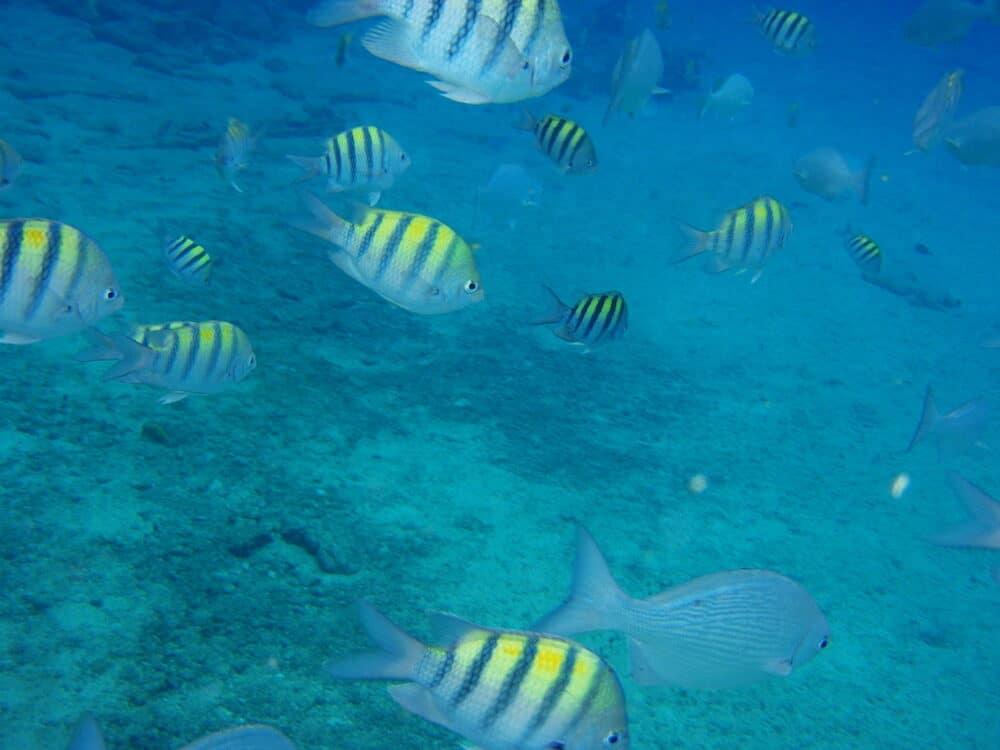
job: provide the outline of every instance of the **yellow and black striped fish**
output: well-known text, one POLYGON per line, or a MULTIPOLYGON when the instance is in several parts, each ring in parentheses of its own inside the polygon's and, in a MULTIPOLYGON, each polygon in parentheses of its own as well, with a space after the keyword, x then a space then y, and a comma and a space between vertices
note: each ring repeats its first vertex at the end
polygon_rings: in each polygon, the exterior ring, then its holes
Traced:
POLYGON ((242 188, 235 182, 236 174, 247 167, 249 162, 249 156, 256 144, 257 138, 251 134, 250 128, 243 122, 235 118, 229 118, 226 130, 221 139, 216 152, 216 166, 219 174, 223 176, 237 192, 243 192, 242 188))
POLYGON ((209 281, 212 267, 212 258, 205 248, 190 237, 183 235, 167 243, 164 248, 164 254, 171 271, 178 277, 190 283, 203 285, 209 281))
POLYGON ((485 629, 446 614, 435 615, 433 625, 444 647, 427 646, 408 635, 369 604, 362 601, 359 614, 371 639, 382 649, 338 662, 328 668, 333 677, 342 679, 407 681, 389 688, 390 696, 407 710, 454 731, 484 750, 534 750, 539 749, 628 750, 629 740, 625 702, 616 674, 598 655, 567 639, 530 632, 485 629))
POLYGON ((23 161, 19 153, 9 144, 0 138, 0 191, 10 187, 20 172, 23 161))
POLYGON ((248 337, 238 326, 225 321, 179 322, 134 326, 129 335, 117 334, 108 335, 91 328, 86 334, 95 347, 78 355, 79 361, 120 360, 106 375, 106 379, 127 383, 136 383, 152 385, 170 391, 160 399, 160 403, 173 403, 193 393, 201 394, 217 392, 243 380, 256 366, 256 358, 248 337))
POLYGON ((754 21, 763 37, 769 41, 777 51, 787 54, 807 54, 815 50, 817 42, 815 25, 805 16, 795 11, 770 8, 765 11, 756 10, 754 21))
POLYGON ((681 225, 690 235, 693 241, 693 247, 675 262, 680 262, 703 252, 713 253, 711 270, 719 272, 733 268, 754 270, 752 282, 757 280, 763 266, 775 251, 782 247, 790 234, 792 227, 788 211, 780 202, 769 196, 761 196, 743 206, 728 212, 716 230, 705 231, 686 225, 681 225))
POLYGON ((562 302, 552 289, 545 287, 551 296, 552 310, 545 318, 533 322, 534 325, 551 324, 559 324, 553 333, 568 342, 590 346, 606 341, 623 338, 628 326, 628 311, 624 296, 616 291, 585 295, 572 307, 562 302))
POLYGON ((378 201, 382 190, 389 188, 410 166, 410 158, 395 139, 385 131, 372 126, 360 126, 340 133, 328 139, 325 153, 319 157, 286 156, 294 163, 306 170, 306 179, 319 173, 326 176, 329 190, 333 192, 357 190, 369 190, 369 203, 374 206, 378 201))
POLYGON ((584 128, 569 119, 550 114, 538 120, 526 112, 523 121, 515 125, 518 129, 534 132, 539 148, 566 174, 590 174, 596 171, 598 163, 596 149, 592 140, 584 128))
POLYGON ((856 234, 847 238, 845 246, 848 253, 857 266, 861 269, 864 274, 875 274, 880 271, 882 263, 882 252, 878 244, 871 238, 864 234, 856 234))
POLYGON ((300 222, 295 225, 332 243, 340 248, 329 253, 330 260, 349 276, 398 306, 419 314, 438 314, 457 310, 483 300, 484 293, 472 249, 454 230, 436 219, 416 214, 376 209, 360 209, 353 222, 339 217, 314 196, 307 196, 307 205, 315 217, 313 222, 300 222))
POLYGON ((96 242, 74 227, 47 219, 15 219, 0 221, 0 329, 3 333, 0 343, 24 344, 77 332, 95 324, 121 307, 124 299, 109 260, 96 242))

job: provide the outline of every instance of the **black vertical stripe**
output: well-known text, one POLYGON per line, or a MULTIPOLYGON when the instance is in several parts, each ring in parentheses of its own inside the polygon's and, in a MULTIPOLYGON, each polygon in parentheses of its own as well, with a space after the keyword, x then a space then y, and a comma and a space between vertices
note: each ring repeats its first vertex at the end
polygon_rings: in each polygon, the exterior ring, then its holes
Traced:
POLYGON ((766 215, 765 232, 764 249, 762 256, 771 250, 775 231, 775 225, 776 215, 774 202, 769 199, 766 203, 766 215))
POLYGON ((187 380, 194 368, 197 360, 200 349, 200 325, 192 325, 189 330, 191 331, 191 345, 189 348, 189 353, 184 366, 181 376, 181 383, 187 380))
POLYGON ((611 308, 606 316, 605 315, 603 326, 595 338, 595 340, 600 340, 609 330, 613 330, 614 326, 620 314, 622 301, 620 296, 616 295, 611 298, 611 308))
POLYGON ((604 306, 608 299, 607 295, 601 295, 589 316, 588 324, 582 335, 582 338, 587 338, 590 334, 599 318, 604 306))
POLYGON ((567 161, 567 165, 571 166, 575 165, 575 161, 577 156, 584 145, 588 141, 589 137, 584 131, 581 138, 577 141, 572 150, 567 161))
POLYGON ((62 231, 63 225, 57 222, 53 222, 48 227, 46 244, 43 253, 39 278, 35 280, 32 291, 30 300, 25 310, 25 320, 30 320, 38 311, 50 282, 51 276, 59 261, 62 242, 62 231))
POLYGON ((205 372, 207 377, 214 379, 215 373, 222 350, 222 331, 221 326, 217 321, 213 321, 211 325, 213 333, 213 345, 208 360, 205 372))
POLYGON ((464 676, 461 684, 455 695, 451 700, 451 706, 456 709, 476 688, 482 676, 483 671, 490 660, 500 637, 498 633, 494 632, 487 637, 475 659, 464 676))
POLYGON ((377 141, 376 149, 378 156, 380 168, 380 173, 384 174, 388 172, 388 168, 387 161, 388 157, 387 152, 387 145, 385 140, 385 136, 382 130, 377 128, 372 128, 376 137, 377 141))
POLYGON ((444 659, 439 665, 434 676, 428 684, 428 689, 433 689, 440 685, 452 669, 455 661, 455 650, 452 648, 447 651, 444 659))
POLYGON ((780 23, 786 14, 786 11, 772 10, 764 17, 763 24, 763 30, 765 34, 771 41, 775 41, 775 25, 780 23))
POLYGON ((570 727, 576 727, 588 714, 606 676, 605 668, 601 665, 598 665, 593 674, 585 695, 577 709, 574 713, 572 718, 566 725, 570 727))
POLYGON ((349 132, 336 137, 333 142, 333 150, 336 166, 335 178, 339 183, 342 178, 343 144, 346 139, 349 138, 349 132))
POLYGON ((422 32, 422 41, 426 41, 429 36, 439 21, 442 13, 444 4, 447 0, 431 0, 425 20, 422 32))
POLYGON ((725 257, 731 258, 735 239, 736 217, 735 212, 728 215, 728 224, 725 230, 725 241, 726 245, 725 250, 725 257))
POLYGON ((564 164, 563 160, 572 141, 578 134, 582 133, 582 129, 575 123, 570 123, 570 127, 566 133, 564 138, 561 139, 560 149, 556 161, 560 164, 564 164))
POLYGON ((552 116, 546 116, 543 120, 535 122, 535 127, 534 127, 539 144, 544 148, 545 140, 549 130, 555 124, 555 118, 552 116))
POLYGON ((740 256, 741 262, 745 262, 748 258, 753 245, 756 231, 755 206, 752 204, 743 210, 745 220, 744 224, 743 245, 740 256))
POLYGON ((490 70, 495 66, 506 46, 512 30, 517 20, 523 0, 507 0, 503 17, 499 24, 493 44, 490 51, 484 61, 482 68, 484 72, 490 70))
MULTIPOLYGON (((161 336, 167 337, 164 339, 167 347, 167 358, 163 372, 168 375, 171 374, 180 348, 180 340, 179 331, 162 331, 161 336)), ((157 357, 161 356, 160 347, 153 346, 152 348, 157 351, 157 357)))
POLYGON ((402 242, 403 236, 415 217, 411 215, 406 215, 399 220, 386 244, 385 253, 374 276, 373 281, 376 282, 380 280, 388 270, 396 253, 397 253, 402 242))
POLYGON ((543 698, 530 722, 519 744, 526 744, 527 739, 545 724, 567 687, 571 679, 577 658, 578 650, 575 646, 569 646, 568 650, 556 678, 549 686, 543 698))
POLYGON ((505 678, 496 700, 484 717, 481 723, 482 728, 486 729, 496 722, 496 721, 515 700, 520 687, 530 671, 537 653, 537 648, 539 640, 539 636, 530 636, 525 644, 521 654, 513 668, 505 678))
POLYGON ((370 250, 374 237, 385 217, 385 213, 379 212, 369 227, 365 232, 358 247, 355 257, 356 262, 360 262, 370 250))
POLYGON ((363 143, 364 147, 367 173, 369 180, 375 173, 375 160, 372 133, 373 127, 365 127, 363 130, 363 143))
POLYGON ((465 16, 461 25, 452 39, 446 54, 450 60, 460 54, 471 35, 479 15, 480 7, 483 0, 466 0, 465 16))
POLYGON ((437 221, 432 221, 429 226, 415 254, 412 271, 413 271, 412 277, 414 281, 421 276, 421 273, 428 260, 439 235, 442 225, 437 221))
POLYGON ((325 173, 329 176, 333 176, 331 160, 330 155, 328 150, 324 155, 325 165, 325 173))
POLYGON ((353 131, 347 134, 347 158, 350 169, 350 179, 348 184, 352 186, 357 183, 357 153, 353 131))
POLYGON ((0 305, 4 302, 11 286, 23 239, 24 221, 14 221, 7 224, 4 244, 2 248, 2 258, 0 258, 0 305))
POLYGON ((794 49, 805 32, 809 22, 806 17, 800 14, 795 14, 795 20, 788 28, 785 35, 785 49, 794 49))
POLYGON ((780 23, 775 26, 774 33, 774 40, 781 49, 787 48, 788 30, 794 26, 798 18, 798 14, 791 12, 785 12, 782 17, 780 23))
POLYGON ((555 143, 562 137, 562 132, 568 125, 568 121, 561 118, 553 118, 554 121, 550 133, 548 137, 548 141, 545 145, 545 151, 550 157, 554 156, 553 152, 555 143))

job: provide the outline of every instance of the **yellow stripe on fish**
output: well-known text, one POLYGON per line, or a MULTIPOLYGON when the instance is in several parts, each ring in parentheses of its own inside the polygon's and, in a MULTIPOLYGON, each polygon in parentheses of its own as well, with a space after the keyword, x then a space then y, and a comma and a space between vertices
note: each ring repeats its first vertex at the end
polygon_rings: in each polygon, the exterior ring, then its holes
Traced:
POLYGON ((589 174, 595 172, 598 164, 596 149, 592 140, 586 130, 575 122, 566 118, 550 114, 537 120, 526 112, 523 121, 514 126, 520 129, 529 130, 535 134, 538 147, 566 174, 589 174))
POLYGON ((616 291, 585 295, 575 305, 570 306, 561 301, 552 289, 545 287, 550 295, 552 304, 549 314, 544 318, 534 321, 534 325, 557 323, 560 325, 553 331, 557 336, 571 343, 592 346, 607 340, 618 339, 625 335, 628 325, 628 311, 624 296, 616 291))
POLYGON ((386 651, 360 655, 332 665, 330 673, 337 678, 409 680, 409 684, 392 686, 390 693, 403 707, 451 729, 485 750, 515 750, 551 747, 627 748, 629 743, 624 699, 615 673, 598 655, 569 640, 540 633, 485 629, 447 615, 435 615, 435 629, 447 645, 443 647, 426 646, 407 635, 367 603, 362 603, 361 616, 371 638, 386 651))
POLYGON ((881 270, 882 258, 882 252, 878 244, 868 236, 863 234, 858 234, 848 239, 846 243, 846 249, 853 260, 864 273, 877 273, 881 270))
POLYGON ((109 261, 96 242, 74 227, 47 219, 15 219, 0 222, 0 329, 4 330, 0 343, 27 343, 72 333, 93 325, 120 308, 124 300, 109 261))
POLYGON ((420 314, 437 314, 459 309, 483 300, 483 290, 471 247, 452 229, 438 220, 417 214, 377 209, 361 209, 353 222, 339 217, 313 196, 308 196, 308 205, 316 221, 297 225, 337 245, 341 249, 330 253, 330 260, 348 275, 400 307, 420 314))
POLYGON ((775 9, 771 8, 764 12, 758 11, 756 20, 760 33, 779 51, 786 53, 807 53, 813 51, 816 45, 816 31, 812 22, 802 14, 794 11, 775 9))
POLYGON ((180 278, 186 281, 197 284, 204 284, 208 282, 211 274, 212 264, 212 258, 204 247, 188 236, 181 236, 165 245, 164 254, 172 272, 180 278))

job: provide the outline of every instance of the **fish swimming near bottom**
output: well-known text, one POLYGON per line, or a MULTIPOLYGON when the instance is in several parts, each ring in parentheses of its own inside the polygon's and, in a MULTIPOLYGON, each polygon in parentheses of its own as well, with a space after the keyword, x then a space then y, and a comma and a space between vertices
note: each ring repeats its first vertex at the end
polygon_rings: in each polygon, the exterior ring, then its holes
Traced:
MULTIPOLYGON (((180 750, 295 750, 295 745, 280 731, 270 726, 258 724, 248 724, 233 727, 209 734, 183 746, 180 750)), ((93 716, 88 714, 79 721, 69 744, 67 750, 106 750, 106 744, 98 724, 93 716)))
POLYGON ((945 132, 944 142, 953 156, 964 165, 971 166, 987 166, 1000 167, 1000 106, 991 106, 982 109, 957 122, 945 132))
POLYGON ((404 709, 457 733, 483 750, 627 750, 629 742, 625 700, 616 674, 598 655, 575 643, 559 637, 524 631, 495 630, 479 627, 450 615, 435 614, 432 623, 441 646, 428 646, 408 635, 367 602, 360 602, 360 614, 364 628, 379 650, 348 658, 330 665, 328 672, 337 679, 404 681, 387 689, 391 697, 404 709))
POLYGON ((787 577, 768 570, 734 570, 703 576, 644 600, 632 599, 616 583, 598 546, 587 531, 578 526, 572 590, 568 600, 536 624, 533 629, 564 635, 600 630, 617 630, 628 638, 632 676, 639 684, 676 686, 686 688, 721 689, 745 686, 773 676, 788 676, 829 645, 829 626, 820 609, 802 586, 787 577))
POLYGON ((873 157, 869 158, 864 167, 854 171, 840 152, 830 147, 823 147, 810 152, 799 158, 793 168, 793 174, 803 189, 829 201, 839 200, 855 193, 863 205, 867 205, 869 200, 871 177, 877 161, 873 157))
POLYGON ((145 384, 167 389, 168 393, 159 399, 162 404, 173 403, 193 394, 206 394, 220 392, 243 380, 255 369, 257 362, 249 338, 238 326, 225 321, 181 322, 135 326, 129 335, 121 334, 106 335, 94 327, 85 332, 94 347, 77 355, 79 361, 119 360, 107 373, 105 379, 126 383, 145 384))
POLYGON ((595 145, 586 130, 574 121, 557 115, 549 114, 538 120, 526 111, 522 120, 513 126, 518 129, 533 132, 536 137, 537 146, 564 174, 579 175, 592 174, 597 170, 598 162, 595 145))
POLYGON ((957 473, 952 473, 949 478, 951 487, 956 496, 964 503, 970 517, 966 522, 946 528, 934 538, 935 543, 944 546, 967 547, 975 547, 991 549, 1000 549, 1000 503, 974 484, 957 473))
POLYGON ((586 295, 572 306, 563 303, 552 289, 545 287, 551 298, 551 311, 543 318, 532 322, 533 325, 558 324, 554 331, 556 336, 571 343, 592 346, 608 341, 622 338, 627 330, 628 324, 628 310, 624 296, 616 291, 586 295))
POLYGON ((735 73, 716 83, 711 93, 706 96, 699 111, 698 118, 703 119, 707 116, 711 116, 732 121, 752 104, 754 89, 750 81, 743 74, 735 73))
POLYGON ((617 62, 612 74, 611 98, 602 123, 606 126, 613 113, 617 111, 633 116, 638 113, 653 94, 669 94, 668 90, 658 85, 664 69, 663 57, 659 44, 650 29, 644 29, 639 36, 629 41, 617 62))
POLYGON ((910 452, 925 438, 932 436, 937 440, 939 456, 944 457, 957 455, 975 443, 982 435, 985 430, 991 411, 989 404, 985 399, 975 399, 959 406, 944 415, 940 413, 935 402, 931 386, 927 385, 920 420, 905 451, 910 452))
POLYGON ((845 233, 845 248, 848 254, 863 274, 877 274, 881 270, 883 253, 877 242, 864 233, 855 233, 848 230, 845 233))

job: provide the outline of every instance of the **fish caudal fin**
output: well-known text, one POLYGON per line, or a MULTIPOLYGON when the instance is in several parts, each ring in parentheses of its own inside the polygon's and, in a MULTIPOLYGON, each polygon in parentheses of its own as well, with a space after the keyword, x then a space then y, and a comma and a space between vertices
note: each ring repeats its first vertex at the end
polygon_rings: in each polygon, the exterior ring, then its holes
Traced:
POLYGON ((935 429, 940 421, 940 416, 935 404, 933 397, 932 389, 928 384, 925 395, 921 417, 917 427, 905 451, 910 452, 924 436, 935 429))
POLYGON ((675 264, 683 262, 706 251, 708 246, 708 241, 709 233, 699 229, 679 220, 675 220, 679 229, 684 233, 688 240, 688 246, 683 254, 674 258, 671 262, 675 264))
POLYGON ((298 229, 313 234, 342 247, 344 238, 350 223, 332 211, 319 199, 310 193, 303 193, 303 201, 312 214, 312 219, 291 220, 290 224, 298 229))
POLYGON ((529 111, 524 110, 518 120, 512 123, 512 127, 519 130, 530 131, 534 131, 538 121, 529 111))
POLYGON ((971 547, 1000 547, 1000 503, 995 500, 974 484, 957 473, 952 473, 949 478, 952 490, 965 506, 970 517, 967 521, 947 528, 934 537, 933 541, 941 546, 971 547))
POLYGON ((877 163, 876 157, 872 156, 867 161, 864 168, 858 173, 857 178, 856 192, 862 205, 868 205, 870 194, 871 179, 877 163))
POLYGON ((67 750, 105 750, 105 743, 100 729, 93 715, 87 714, 80 719, 76 727, 72 738, 68 746, 67 750))
POLYGON ((148 368, 155 360, 156 352, 123 334, 119 333, 108 335, 95 328, 89 328, 84 333, 93 346, 77 354, 76 359, 81 362, 119 360, 105 375, 106 380, 122 379, 135 372, 148 368))
POLYGON ((549 295, 549 308, 543 317, 528 322, 529 325, 541 325, 558 323, 562 321, 570 307, 560 300, 554 291, 549 286, 543 286, 549 295))
POLYGON ((370 638, 379 649, 326 665, 327 673, 338 679, 371 680, 399 680, 412 681, 416 676, 419 663, 426 649, 424 644, 413 638, 392 622, 367 601, 361 601, 358 606, 362 624, 370 638))
POLYGON ((311 25, 324 27, 337 26, 385 14, 385 3, 381 0, 322 0, 307 12, 307 20, 311 25))
POLYGON ((293 155, 286 155, 286 158, 304 170, 305 174, 300 177, 299 181, 304 181, 312 178, 321 173, 323 161, 322 157, 305 157, 293 155))
POLYGON ((628 598, 615 581, 594 538, 580 525, 577 530, 577 546, 571 593, 562 605, 536 623, 533 630, 561 635, 569 635, 597 630, 620 629, 621 613, 628 598))

